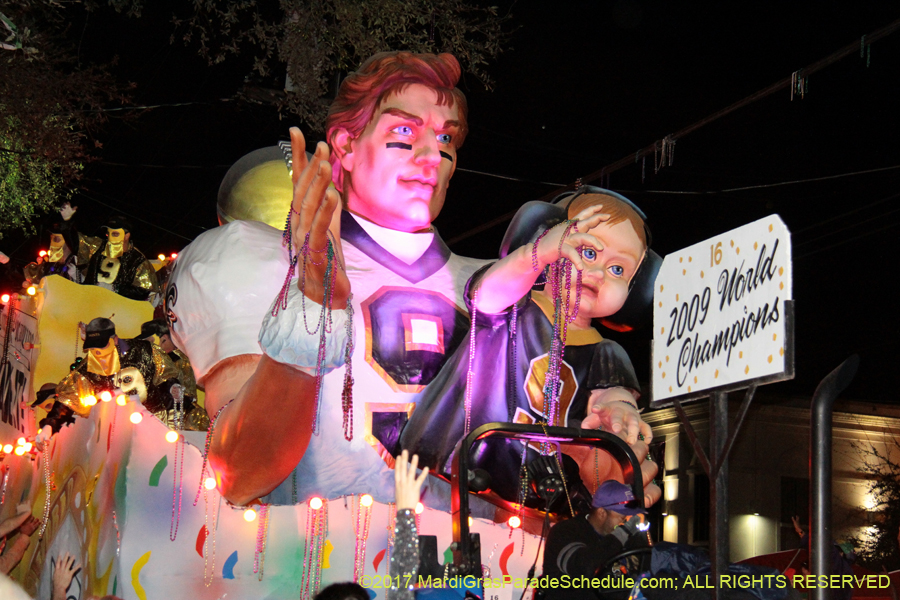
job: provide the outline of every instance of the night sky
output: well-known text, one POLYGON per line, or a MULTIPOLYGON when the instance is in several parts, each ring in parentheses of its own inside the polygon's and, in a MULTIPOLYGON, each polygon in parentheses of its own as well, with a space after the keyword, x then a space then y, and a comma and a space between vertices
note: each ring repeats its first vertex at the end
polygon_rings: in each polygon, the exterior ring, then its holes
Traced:
MULTIPOLYGON (((469 100, 470 132, 437 227, 456 253, 486 258, 495 256, 506 222, 466 238, 472 228, 515 210, 519 205, 587 175, 780 80, 900 18, 900 7, 891 2, 836 2, 752 3, 621 0, 614 2, 518 2, 511 7, 515 31, 510 48, 488 68, 497 85, 490 93, 469 77, 460 83, 469 100)), ((655 173, 651 156, 642 177, 641 162, 611 174, 605 185, 633 199, 648 214, 656 251, 662 255, 776 212, 793 233, 796 314, 797 378, 767 387, 771 394, 809 396, 823 376, 854 351, 862 356, 861 370, 845 397, 885 402, 896 401, 891 378, 900 364, 893 243, 900 230, 900 121, 900 36, 900 31, 871 45, 870 63, 855 53, 810 76, 806 97, 792 100, 787 88, 699 129, 676 142, 673 165, 655 173)), ((113 212, 129 215, 135 223, 134 241, 148 257, 179 250, 203 230, 216 226, 215 202, 219 183, 227 168, 243 154, 286 138, 292 118, 269 107, 235 99, 249 69, 246 58, 210 67, 192 47, 169 43, 174 2, 148 2, 142 18, 132 19, 104 10, 73 19, 69 33, 85 61, 119 60, 112 71, 123 81, 135 82, 136 105, 189 104, 142 110, 126 120, 114 113, 104 134, 98 161, 86 167, 85 192, 77 197, 80 228, 90 234, 113 212)), ((46 244, 46 234, 30 238, 10 232, 0 242, 0 248, 21 264, 46 244)), ((611 336, 629 349, 643 381, 648 377, 649 330, 611 336)))

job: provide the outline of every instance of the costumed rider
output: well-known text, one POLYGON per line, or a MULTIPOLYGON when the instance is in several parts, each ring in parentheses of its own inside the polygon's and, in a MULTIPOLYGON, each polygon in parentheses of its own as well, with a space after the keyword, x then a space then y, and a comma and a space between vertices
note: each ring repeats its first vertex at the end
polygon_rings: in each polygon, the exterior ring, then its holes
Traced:
POLYGON ((58 275, 80 284, 83 278, 82 270, 87 263, 91 253, 96 249, 89 241, 82 242, 82 238, 73 225, 71 218, 76 209, 72 207, 69 203, 65 203, 59 210, 63 220, 52 223, 49 228, 50 232, 50 244, 46 256, 37 262, 30 263, 24 267, 25 283, 23 287, 39 283, 41 279, 49 275, 58 275))
POLYGON ((125 217, 116 215, 110 218, 106 226, 107 234, 105 239, 80 236, 81 241, 95 246, 87 265, 84 276, 84 284, 103 287, 127 298, 142 301, 148 300, 156 305, 159 294, 159 288, 155 271, 151 263, 134 245, 131 240, 131 224, 125 217))
MULTIPOLYGON (((209 457, 223 495, 233 503, 244 504, 264 495, 267 503, 304 502, 312 493, 329 498, 367 492, 380 502, 393 501, 392 470, 400 430, 419 392, 427 387, 469 332, 463 296, 466 282, 484 262, 453 255, 431 224, 441 210, 467 127, 465 97, 456 87, 461 71, 454 56, 392 52, 375 55, 344 80, 326 122, 327 145, 320 142, 311 158, 306 158, 304 136, 295 128, 291 130, 293 196, 284 248, 281 233, 262 224, 236 221, 202 234, 179 255, 166 294, 166 312, 175 342, 187 353, 206 392, 206 410, 217 417, 209 457), (365 391, 364 401, 354 391, 365 391)), ((428 502, 442 501, 429 480, 428 502)))
POLYGON ((189 359, 172 341, 168 326, 164 319, 155 319, 142 324, 139 338, 144 340, 149 341, 166 353, 179 372, 178 378, 185 391, 186 396, 197 399, 197 385, 195 375, 189 359))
POLYGON ((541 581, 547 581, 549 587, 541 590, 539 597, 545 600, 597 600, 599 590, 619 592, 606 597, 628 598, 632 588, 618 586, 615 581, 623 577, 620 571, 601 572, 602 568, 612 559, 624 551, 652 547, 648 531, 649 525, 645 520, 646 510, 633 506, 634 496, 630 487, 616 481, 606 481, 597 490, 593 496, 590 512, 572 517, 553 526, 546 540, 541 581), (600 579, 596 586, 580 578, 600 579), (561 587, 562 576, 568 576, 569 585, 561 587))
POLYGON ((178 383, 178 371, 167 355, 148 341, 137 339, 122 339, 116 335, 115 324, 108 318, 95 318, 86 326, 84 346, 87 356, 57 385, 55 401, 48 415, 40 421, 40 441, 45 440, 69 423, 74 423, 74 417, 88 417, 91 409, 107 391, 114 399, 120 393, 136 397, 147 409, 168 426, 180 429, 202 429, 203 411, 195 409, 194 400, 185 396, 183 387, 178 383))
MULTIPOLYGON (((449 480, 455 448, 468 431, 490 422, 545 423, 563 427, 605 429, 621 436, 643 461, 653 434, 639 413, 640 386, 628 355, 618 343, 602 337, 594 326, 598 319, 621 331, 649 312, 653 284, 661 261, 648 247, 649 235, 642 212, 627 198, 608 190, 585 186, 550 203, 530 201, 517 212, 503 241, 500 260, 475 274, 469 283, 466 301, 475 305, 475 330, 424 392, 401 436, 401 448, 419 455, 421 463, 449 480), (550 381, 560 382, 555 395, 550 381)), ((506 500, 540 508, 541 500, 535 495, 521 499, 520 468, 535 459, 539 452, 517 440, 495 439, 480 442, 471 451, 472 468, 482 468, 491 475, 490 490, 506 500)), ((595 465, 593 449, 577 446, 563 446, 565 461, 581 464, 581 478, 591 490, 615 475, 614 463, 605 461, 602 470, 595 465)), ((643 462, 642 469, 648 507, 660 497, 661 489, 651 483, 657 469, 653 462, 643 462)), ((571 482, 568 490, 582 489, 585 503, 590 499, 586 489, 571 482)))

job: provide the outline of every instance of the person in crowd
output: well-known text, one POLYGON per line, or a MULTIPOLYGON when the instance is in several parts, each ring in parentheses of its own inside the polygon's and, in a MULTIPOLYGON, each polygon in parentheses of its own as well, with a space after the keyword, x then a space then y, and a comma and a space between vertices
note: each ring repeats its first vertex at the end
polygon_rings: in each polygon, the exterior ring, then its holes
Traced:
MULTIPOLYGON (((651 547, 652 543, 646 530, 646 509, 629 506, 634 499, 631 488, 619 482, 611 480, 603 483, 594 494, 590 512, 570 518, 553 526, 547 538, 543 561, 543 577, 559 580, 564 575, 574 578, 585 577, 589 579, 606 575, 598 572, 606 563, 625 550, 651 547)), ((593 588, 586 585, 580 588, 557 588, 551 584, 549 588, 541 591, 545 600, 596 600, 597 596, 593 588)), ((627 598, 631 589, 620 589, 623 598, 627 598)))
POLYGON ((29 506, 24 504, 18 506, 17 514, 5 520, 0 523, 0 547, 2 551, 0 555, 0 574, 8 575, 21 560, 31 541, 31 537, 41 524, 33 515, 29 506))
POLYGON ((415 510, 420 498, 421 490, 429 471, 427 466, 419 473, 417 472, 418 456, 413 455, 411 459, 405 449, 397 459, 395 465, 395 488, 396 516, 394 534, 394 548, 391 554, 389 570, 392 586, 387 595, 388 600, 414 600, 413 586, 417 583, 417 576, 419 560, 418 539, 415 510))

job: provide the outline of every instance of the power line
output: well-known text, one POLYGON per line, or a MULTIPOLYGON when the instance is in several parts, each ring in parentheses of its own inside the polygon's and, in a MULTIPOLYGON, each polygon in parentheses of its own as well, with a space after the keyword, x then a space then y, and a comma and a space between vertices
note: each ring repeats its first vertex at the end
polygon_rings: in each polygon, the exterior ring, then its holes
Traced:
MULTIPOLYGON (((833 175, 765 184, 718 190, 696 191, 680 190, 618 190, 624 193, 643 193, 681 195, 700 195, 711 196, 724 193, 729 193, 754 189, 760 189, 837 179, 847 177, 883 172, 900 169, 900 165, 876 168, 833 175)), ((469 229, 446 242, 449 246, 469 238, 495 226, 510 220, 515 215, 516 210, 501 215, 490 221, 469 229)), ((865 207, 859 207, 850 212, 855 212, 865 207)), ((886 201, 882 199, 872 205, 886 201)), ((839 217, 833 217, 831 220, 839 217)))
POLYGON ((165 232, 190 242, 194 241, 193 239, 167 229, 147 220, 137 216, 122 209, 121 207, 108 204, 82 191, 78 194, 101 205, 111 209, 142 223, 149 225, 154 228, 165 232))

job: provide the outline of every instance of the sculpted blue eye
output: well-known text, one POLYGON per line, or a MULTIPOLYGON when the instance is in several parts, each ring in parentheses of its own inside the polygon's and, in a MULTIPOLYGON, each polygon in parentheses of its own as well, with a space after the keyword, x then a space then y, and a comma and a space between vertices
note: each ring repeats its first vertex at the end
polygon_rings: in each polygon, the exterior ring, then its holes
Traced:
POLYGON ((444 133, 446 134, 439 134, 437 135, 437 139, 440 143, 444 144, 448 144, 452 141, 452 136, 449 134, 444 133))
POLYGON ((618 265, 614 265, 610 267, 610 271, 613 275, 618 277, 623 275, 624 273, 624 268, 618 265))
POLYGON ((392 129, 392 132, 398 134, 408 136, 413 134, 411 127, 407 126, 399 126, 392 129))
POLYGON ((597 254, 595 249, 587 247, 582 247, 581 253, 584 259, 588 260, 592 260, 596 259, 597 254))

